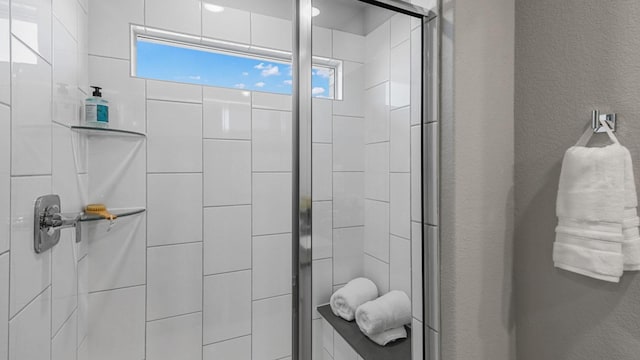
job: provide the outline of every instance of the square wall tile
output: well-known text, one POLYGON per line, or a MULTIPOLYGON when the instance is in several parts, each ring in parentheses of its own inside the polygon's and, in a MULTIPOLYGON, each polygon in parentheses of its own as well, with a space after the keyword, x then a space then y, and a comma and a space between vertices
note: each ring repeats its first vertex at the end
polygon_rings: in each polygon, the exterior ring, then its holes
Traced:
POLYGON ((130 23, 144 25, 144 16, 145 0, 114 0, 106 2, 101 0, 89 0, 89 29, 89 54, 96 55, 106 56, 123 59, 129 59, 130 53, 130 23))
POLYGON ((313 249, 312 254, 314 260, 319 259, 328 258, 332 256, 333 248, 332 244, 333 240, 332 232, 333 230, 333 224, 332 220, 333 214, 333 205, 331 201, 314 201, 312 204, 312 243, 313 249))
POLYGON ((333 268, 332 259, 328 258, 329 259, 314 260, 312 263, 313 270, 312 285, 312 297, 313 319, 320 319, 321 315, 316 310, 318 306, 329 303, 330 298, 333 292, 333 268))
POLYGON ((36 198, 42 195, 51 193, 51 177, 45 176, 43 177, 14 177, 11 181, 11 244, 10 287, 10 316, 13 316, 46 288, 50 285, 51 279, 50 269, 51 263, 51 250, 40 254, 35 254, 33 246, 33 209, 36 198))
MULTIPOLYGON (((78 59, 77 52, 77 45, 75 40, 72 36, 57 19, 54 19, 53 34, 54 38, 53 59, 53 120, 59 123, 76 125, 80 123, 79 113, 80 115, 79 107, 81 103, 81 98, 77 90, 78 84, 77 76, 78 68, 77 63, 78 59)), ((75 4, 69 0, 63 0, 71 3, 73 6, 73 17, 75 20, 75 4)))
POLYGON ((242 270, 251 268, 251 251, 252 247, 251 236, 251 206, 230 206, 226 207, 204 208, 204 274, 207 275, 242 270))
POLYGON ((337 59, 351 61, 360 63, 364 63, 366 58, 365 49, 365 37, 363 36, 337 30, 333 30, 333 57, 337 59))
POLYGON ((51 353, 51 323, 50 319, 51 313, 51 296, 50 289, 48 288, 40 294, 9 322, 9 360, 40 359, 50 359, 51 353))
POLYGON ((229 141, 205 140, 203 145, 204 155, 203 169, 204 171, 204 206, 236 205, 251 204, 252 197, 251 190, 251 142, 247 141, 229 141))
POLYGON ((365 88, 369 88, 373 86, 389 80, 389 71, 390 65, 389 61, 390 53, 390 23, 387 21, 381 25, 366 36, 365 41, 365 51, 367 60, 365 64, 365 88))
POLYGON ((384 202, 369 200, 365 200, 365 233, 364 252, 381 260, 387 262, 389 261, 389 204, 384 202))
POLYGON ((145 0, 145 25, 159 28, 171 31, 200 35, 201 33, 201 2, 198 0, 185 0, 178 2, 171 0, 145 0))
POLYGON ((291 228, 292 176, 290 173, 253 173, 253 213, 252 217, 253 225, 253 235, 264 235, 288 233, 291 232, 291 228))
POLYGON ((390 112, 390 172, 410 172, 410 112, 408 107, 405 108, 394 110, 390 112))
POLYGON ((389 290, 389 265, 369 255, 365 254, 364 259, 364 276, 370 279, 375 283, 378 288, 380 295, 386 294, 389 290))
POLYGON ((291 324, 292 304, 291 295, 284 296, 261 300, 253 302, 252 333, 252 346, 253 360, 264 360, 279 359, 290 355, 291 351, 291 339, 292 335, 291 324))
POLYGON ((292 30, 292 25, 290 20, 287 20, 255 13, 251 13, 251 33, 252 45, 280 50, 291 51, 292 47, 292 38, 291 34, 292 30))
POLYGON ((410 239, 411 233, 410 224, 411 220, 410 215, 410 174, 404 173, 391 173, 390 178, 390 233, 406 239, 410 239))
POLYGON ((174 245, 149 248, 147 252, 148 256, 147 297, 147 320, 151 320, 190 313, 202 310, 202 244, 198 243, 174 245))
POLYGON ((146 360, 173 360, 177 359, 186 360, 202 360, 202 312, 150 322, 147 322, 146 360))
POLYGON ((365 146, 365 198, 383 201, 389 201, 389 142, 382 142, 384 143, 369 144, 365 146))
POLYGON ((148 152, 148 172, 202 172, 202 106, 198 104, 191 104, 151 100, 147 102, 148 130, 147 146, 148 152))
POLYGON ((333 176, 332 165, 332 144, 312 144, 312 198, 315 200, 332 200, 332 180, 333 176))
POLYGON ((67 320, 59 331, 51 341, 51 360, 71 360, 76 359, 77 353, 77 312, 74 312, 67 320))
MULTIPOLYGON (((12 43, 12 89, 11 93, 12 103, 11 141, 12 151, 12 175, 42 175, 51 173, 51 121, 52 117, 51 84, 51 66, 16 39, 12 43)), ((16 7, 19 1, 15 1, 12 8, 16 7)))
POLYGON ((145 286, 138 286, 122 289, 93 293, 89 295, 89 328, 92 334, 87 339, 91 360, 136 359, 143 359, 145 355, 145 286))
POLYGON ((363 256, 364 246, 364 227, 351 227, 353 228, 334 229, 334 236, 333 277, 333 284, 344 284, 351 280, 364 274, 363 256))
POLYGON ((364 64, 346 61, 343 64, 343 101, 333 101, 333 115, 352 116, 360 117, 364 116, 364 64))
POLYGON ((203 103, 203 87, 199 85, 188 84, 166 81, 146 80, 146 94, 147 100, 157 100, 174 101, 192 103, 203 103))
POLYGON ((247 91, 208 87, 203 87, 203 133, 205 138, 230 139, 251 139, 251 93, 247 91))
POLYGON ((91 223, 86 226, 89 234, 86 239, 89 243, 88 260, 90 264, 88 282, 90 292, 100 291, 137 285, 145 284, 146 268, 146 220, 144 215, 135 216, 118 219, 110 230, 108 221, 91 223))
MULTIPOLYGON (((146 132, 145 93, 145 80, 130 76, 130 64, 128 60, 124 60, 94 56, 89 56, 89 73, 92 84, 102 87, 103 97, 109 101, 109 127, 142 132, 146 132)), ((123 1, 121 6, 135 6, 128 1, 123 1)), ((128 25, 124 25, 127 29, 126 45, 128 49, 128 25)), ((109 36, 113 36, 110 29, 114 24, 109 22, 109 36)), ((97 12, 99 10, 92 7, 91 13, 97 12)), ((112 6, 113 2, 110 2, 104 6, 112 6)), ((92 0, 91 6, 98 2, 92 0)), ((95 38, 91 37, 93 43, 95 38)))
POLYGON ((9 331, 9 315, 7 310, 9 307, 9 265, 10 257, 9 253, 6 253, 0 256, 0 309, 6 309, 0 312, 0 354, 4 354, 0 358, 5 359, 8 352, 9 345, 8 341, 9 331))
POLYGON ((312 52, 314 56, 320 56, 330 58, 332 57, 332 30, 330 29, 317 26, 313 26, 312 31, 312 52))
MULTIPOLYGON (((264 92, 256 92, 258 91, 252 93, 252 105, 254 109, 274 110, 287 111, 292 111, 292 95, 287 95, 264 92)), ((286 71, 286 69, 278 69, 282 72, 286 71)))
POLYGON ((221 359, 234 360, 251 360, 251 336, 249 335, 204 346, 203 351, 203 360, 217 360, 221 359))
POLYGON ((332 105, 333 101, 328 99, 312 98, 312 143, 331 143, 333 138, 332 133, 332 105))
POLYGON ((253 237, 252 277, 252 295, 253 299, 260 299, 292 293, 291 282, 292 271, 291 266, 291 234, 278 235, 259 236, 253 237))
POLYGON ((10 175, 11 169, 11 147, 10 138, 11 140, 10 108, 0 104, 0 253, 6 252, 9 248, 10 228, 10 187, 11 179, 10 175))
POLYGON ((202 241, 202 174, 150 174, 147 178, 148 229, 147 242, 148 246, 164 245, 202 241))
POLYGON ((247 44, 251 43, 251 36, 250 32, 251 26, 251 21, 250 12, 236 9, 229 7, 225 7, 223 12, 215 12, 207 10, 208 2, 203 0, 202 23, 202 33, 203 37, 247 44))
POLYGON ((411 101, 410 91, 411 69, 410 58, 411 54, 410 49, 410 42, 407 40, 391 50, 390 57, 390 61, 391 65, 390 70, 390 100, 391 107, 396 108, 410 105, 411 101))
MULTIPOLYGON (((404 291, 411 299, 411 269, 412 265, 411 258, 411 244, 410 240, 401 238, 391 235, 390 240, 389 286, 391 290, 399 290, 404 291)), ((421 264, 417 264, 415 265, 421 268, 421 264)))
POLYGON ((364 171, 364 151, 365 147, 364 138, 364 126, 365 122, 364 118, 354 117, 333 116, 333 123, 334 130, 333 139, 333 171, 364 171))
POLYGON ((389 112, 390 108, 389 103, 389 82, 385 82, 365 91, 365 141, 367 144, 389 140, 389 112))
POLYGON ((52 1, 48 0, 11 0, 11 29, 12 33, 31 49, 36 52, 49 63, 51 63, 52 45, 52 1))
POLYGON ((333 224, 334 228, 338 228, 364 225, 364 172, 334 172, 333 185, 333 224))
POLYGON ((251 334, 251 270, 206 276, 204 280, 204 299, 203 344, 209 344, 251 334))
POLYGON ((264 110, 253 110, 252 129, 252 153, 253 171, 291 171, 292 155, 292 114, 289 112, 264 110))
POLYGON ((9 1, 3 1, 0 5, 0 54, 4 54, 4 56, 0 57, 0 103, 9 104, 10 102, 10 80, 11 76, 10 61, 8 54, 10 54, 10 40, 11 36, 10 32, 9 5, 9 1))
POLYGON ((75 233, 73 229, 66 229, 61 231, 61 237, 60 241, 52 250, 52 332, 55 334, 74 311, 77 307, 78 302, 77 273, 76 250, 75 233))
POLYGON ((412 315, 419 320, 422 321, 423 318, 422 313, 423 312, 422 307, 423 280, 422 267, 423 241, 422 234, 422 226, 420 222, 412 222, 411 225, 412 232, 411 241, 411 259, 412 265, 411 269, 412 273, 412 315))

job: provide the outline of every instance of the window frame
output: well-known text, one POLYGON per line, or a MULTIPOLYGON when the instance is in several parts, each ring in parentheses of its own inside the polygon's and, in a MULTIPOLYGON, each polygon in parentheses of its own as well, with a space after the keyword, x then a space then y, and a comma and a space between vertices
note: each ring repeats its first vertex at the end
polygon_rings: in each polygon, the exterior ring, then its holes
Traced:
MULTIPOLYGON (((146 26, 130 24, 130 76, 138 78, 145 78, 137 75, 137 44, 138 40, 160 44, 231 56, 241 57, 263 61, 270 61, 292 65, 293 58, 291 52, 252 45, 169 31, 146 26)), ((317 56, 312 56, 312 64, 313 68, 324 68, 333 71, 333 76, 330 82, 329 96, 319 97, 331 100, 343 100, 343 61, 335 59, 317 56)), ((199 84, 204 87, 212 85, 199 84)), ((156 79, 162 82, 168 80, 156 79)), ((217 86, 225 89, 229 87, 217 86)), ((178 81, 173 82, 184 83, 178 81)))

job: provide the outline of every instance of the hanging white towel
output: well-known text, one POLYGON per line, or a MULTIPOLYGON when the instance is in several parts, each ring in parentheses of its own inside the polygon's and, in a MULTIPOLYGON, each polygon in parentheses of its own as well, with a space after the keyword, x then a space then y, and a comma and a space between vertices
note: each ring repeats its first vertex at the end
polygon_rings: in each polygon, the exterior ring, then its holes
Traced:
POLYGON ((584 147, 593 132, 589 128, 581 138, 577 145, 568 149, 564 156, 558 191, 556 210, 559 221, 556 230, 556 238, 553 251, 553 259, 556 267, 606 281, 618 282, 624 269, 632 270, 640 267, 640 237, 637 230, 638 219, 636 209, 637 203, 630 152, 620 144, 606 124, 602 122, 614 144, 599 148, 584 147))

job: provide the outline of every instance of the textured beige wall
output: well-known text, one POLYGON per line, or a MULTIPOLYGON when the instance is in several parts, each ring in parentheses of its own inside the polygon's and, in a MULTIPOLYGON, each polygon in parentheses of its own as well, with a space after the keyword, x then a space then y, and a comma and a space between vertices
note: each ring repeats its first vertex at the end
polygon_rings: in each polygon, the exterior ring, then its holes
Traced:
POLYGON ((619 138, 630 150, 634 159, 636 180, 640 179, 640 54, 640 2, 631 0, 617 1, 587 0, 516 0, 516 87, 515 91, 516 207, 516 280, 517 360, 595 360, 608 359, 623 360, 640 359, 640 275, 627 273, 620 284, 612 284, 553 269, 551 254, 556 222, 555 202, 561 159, 565 150, 576 142, 588 120, 592 109, 617 112, 620 120, 619 138))
POLYGON ((442 149, 443 153, 442 172, 442 358, 446 360, 509 360, 515 358, 515 332, 512 313, 513 205, 514 124, 513 117, 514 49, 514 0, 444 0, 442 149))

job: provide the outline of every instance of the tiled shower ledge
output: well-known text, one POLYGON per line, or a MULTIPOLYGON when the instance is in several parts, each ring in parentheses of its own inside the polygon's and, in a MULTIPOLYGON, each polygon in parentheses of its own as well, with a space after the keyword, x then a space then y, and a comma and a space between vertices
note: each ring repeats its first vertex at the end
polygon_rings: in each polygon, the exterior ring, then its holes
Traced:
POLYGON ((341 318, 334 315, 329 305, 318 306, 317 310, 321 315, 347 342, 364 360, 411 360, 411 330, 407 327, 407 338, 396 341, 385 346, 378 345, 372 341, 363 334, 358 327, 355 321, 348 322, 341 318))

